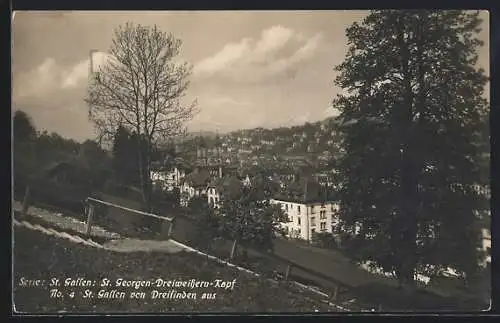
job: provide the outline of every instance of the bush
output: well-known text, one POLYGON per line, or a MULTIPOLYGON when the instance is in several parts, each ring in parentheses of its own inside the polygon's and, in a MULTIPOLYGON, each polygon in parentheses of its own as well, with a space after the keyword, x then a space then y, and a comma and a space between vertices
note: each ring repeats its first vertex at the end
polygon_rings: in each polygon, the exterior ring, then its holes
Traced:
POLYGON ((312 245, 320 248, 331 249, 337 249, 338 245, 334 235, 332 233, 326 232, 320 232, 318 233, 314 233, 312 237, 312 245))

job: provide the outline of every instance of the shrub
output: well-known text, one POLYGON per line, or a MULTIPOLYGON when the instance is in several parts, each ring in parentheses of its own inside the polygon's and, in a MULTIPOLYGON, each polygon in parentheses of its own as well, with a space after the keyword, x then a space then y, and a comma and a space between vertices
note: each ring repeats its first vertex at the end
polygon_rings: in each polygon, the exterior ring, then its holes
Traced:
POLYGON ((337 249, 338 247, 337 242, 334 235, 332 233, 326 232, 317 232, 319 233, 314 233, 312 237, 312 245, 313 245, 317 247, 328 249, 337 249))

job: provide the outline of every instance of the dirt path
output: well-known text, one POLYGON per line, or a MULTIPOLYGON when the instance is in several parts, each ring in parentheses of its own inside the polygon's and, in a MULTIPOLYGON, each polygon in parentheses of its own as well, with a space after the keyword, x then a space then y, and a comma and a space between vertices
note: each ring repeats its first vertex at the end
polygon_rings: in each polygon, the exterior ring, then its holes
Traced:
MULTIPOLYGON (((125 238, 114 232, 110 232, 98 226, 92 226, 92 236, 109 239, 109 241, 101 245, 106 249, 118 252, 157 252, 176 253, 182 251, 190 251, 171 241, 145 240, 125 238)), ((63 214, 50 211, 40 208, 32 206, 28 210, 29 215, 40 218, 48 222, 61 229, 70 229, 78 232, 82 234, 86 232, 86 223, 73 218, 63 216, 63 214)), ((39 225, 32 225, 28 224, 26 227, 40 231, 46 234, 53 235, 56 230, 45 228, 39 225)), ((12 207, 13 211, 21 211, 23 205, 18 201, 13 201, 12 207)), ((69 240, 77 243, 80 238, 66 234, 59 234, 58 236, 69 239, 69 240)))
POLYGON ((114 251, 123 252, 158 252, 175 253, 183 251, 189 251, 189 250, 178 245, 170 241, 145 240, 133 239, 121 239, 119 240, 113 240, 107 243, 103 244, 104 248, 110 249, 114 251))
MULTIPOLYGON (((86 224, 83 222, 68 216, 63 216, 63 214, 50 211, 40 208, 34 206, 30 206, 28 210, 28 214, 42 219, 51 223, 63 229, 70 229, 82 233, 86 233, 86 224)), ((100 238, 117 239, 122 238, 118 233, 110 232, 101 227, 94 225, 92 228, 92 235, 100 238)), ((12 207, 13 211, 18 211, 19 213, 22 209, 22 204, 18 201, 13 201, 12 207)))

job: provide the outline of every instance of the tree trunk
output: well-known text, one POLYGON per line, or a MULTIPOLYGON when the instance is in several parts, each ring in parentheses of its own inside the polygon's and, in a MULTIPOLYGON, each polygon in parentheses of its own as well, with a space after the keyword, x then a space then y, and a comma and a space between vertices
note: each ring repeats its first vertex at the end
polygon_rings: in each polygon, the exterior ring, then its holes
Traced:
POLYGON ((146 175, 145 173, 147 165, 147 161, 143 152, 143 146, 142 139, 140 135, 138 135, 138 150, 139 172, 139 176, 141 188, 141 192, 142 198, 146 212, 149 212, 151 208, 150 199, 150 195, 148 191, 148 187, 146 175))
POLYGON ((416 255, 417 221, 416 217, 418 186, 418 176, 414 158, 418 157, 413 154, 415 141, 414 136, 413 114, 414 112, 414 95, 411 84, 413 77, 409 67, 410 62, 410 58, 409 46, 404 36, 405 27, 400 20, 399 29, 399 40, 400 44, 402 69, 404 80, 404 104, 401 108, 402 111, 397 114, 396 123, 398 132, 395 134, 400 140, 400 160, 401 180, 400 185, 401 203, 401 208, 404 218, 400 219, 400 223, 396 226, 398 231, 400 243, 398 259, 398 278, 402 284, 412 284, 414 280, 414 273, 417 262, 416 255))

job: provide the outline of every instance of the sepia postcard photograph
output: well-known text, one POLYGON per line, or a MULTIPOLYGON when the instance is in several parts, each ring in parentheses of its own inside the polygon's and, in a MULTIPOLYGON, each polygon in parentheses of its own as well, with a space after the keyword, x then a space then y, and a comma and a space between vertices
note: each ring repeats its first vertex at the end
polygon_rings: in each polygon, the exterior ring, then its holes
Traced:
POLYGON ((313 11, 18 11, 12 14, 12 314, 235 313, 430 313, 483 312, 491 309, 490 107, 489 11, 453 10, 327 10, 313 11))

